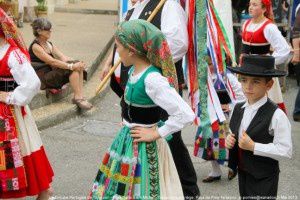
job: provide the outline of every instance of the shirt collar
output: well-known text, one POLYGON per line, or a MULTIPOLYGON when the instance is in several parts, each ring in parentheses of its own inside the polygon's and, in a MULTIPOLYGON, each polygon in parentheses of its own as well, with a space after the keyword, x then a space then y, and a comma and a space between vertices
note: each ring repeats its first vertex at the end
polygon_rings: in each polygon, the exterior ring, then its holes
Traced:
POLYGON ((138 7, 139 6, 144 6, 150 1, 148 0, 140 0, 139 2, 138 0, 134 6, 134 8, 138 7))
POLYGON ((246 101, 246 103, 241 107, 244 108, 251 108, 253 110, 257 110, 266 103, 268 98, 267 97, 266 95, 259 100, 258 101, 251 105, 248 103, 248 101, 246 101))

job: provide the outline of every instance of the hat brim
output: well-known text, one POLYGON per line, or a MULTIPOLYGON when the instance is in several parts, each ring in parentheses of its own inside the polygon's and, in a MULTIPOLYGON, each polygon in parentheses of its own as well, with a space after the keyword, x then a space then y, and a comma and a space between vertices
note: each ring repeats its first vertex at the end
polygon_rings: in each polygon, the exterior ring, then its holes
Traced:
POLYGON ((286 73, 286 72, 274 69, 274 71, 265 73, 257 73, 249 71, 244 70, 242 67, 229 67, 228 65, 227 69, 235 73, 244 75, 248 76, 261 77, 280 77, 288 75, 286 73))

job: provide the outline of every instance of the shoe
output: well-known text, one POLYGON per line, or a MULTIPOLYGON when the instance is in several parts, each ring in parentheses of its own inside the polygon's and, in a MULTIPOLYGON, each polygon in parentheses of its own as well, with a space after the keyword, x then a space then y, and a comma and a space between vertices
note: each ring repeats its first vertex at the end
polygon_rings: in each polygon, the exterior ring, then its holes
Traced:
POLYGON ((84 110, 89 110, 94 106, 86 100, 84 99, 74 99, 73 97, 72 102, 74 104, 75 104, 80 108, 84 110))
POLYGON ((210 176, 209 176, 201 181, 204 183, 210 183, 215 181, 219 181, 221 178, 221 176, 214 177, 210 176))
POLYGON ((235 178, 237 174, 237 171, 229 170, 228 173, 228 180, 231 180, 235 178))
POLYGON ((294 114, 293 116, 293 120, 297 122, 300 122, 300 114, 294 114))
MULTIPOLYGON (((50 94, 55 95, 60 93, 63 91, 60 89, 51 89, 47 88, 45 89, 46 95, 46 97, 49 98, 50 94)), ((45 87, 46 86, 41 86, 41 88, 45 87)))

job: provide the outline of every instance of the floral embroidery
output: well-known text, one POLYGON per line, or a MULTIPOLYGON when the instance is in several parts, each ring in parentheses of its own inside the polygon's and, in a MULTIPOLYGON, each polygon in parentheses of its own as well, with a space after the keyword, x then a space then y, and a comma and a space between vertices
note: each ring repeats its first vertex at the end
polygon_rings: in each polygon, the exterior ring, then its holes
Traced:
POLYGON ((132 20, 121 23, 116 32, 115 38, 127 48, 132 50, 139 55, 147 57, 153 65, 162 69, 162 75, 166 77, 170 81, 170 85, 178 89, 177 77, 176 70, 172 57, 170 49, 166 40, 162 32, 153 25, 145 20, 138 20, 132 20))

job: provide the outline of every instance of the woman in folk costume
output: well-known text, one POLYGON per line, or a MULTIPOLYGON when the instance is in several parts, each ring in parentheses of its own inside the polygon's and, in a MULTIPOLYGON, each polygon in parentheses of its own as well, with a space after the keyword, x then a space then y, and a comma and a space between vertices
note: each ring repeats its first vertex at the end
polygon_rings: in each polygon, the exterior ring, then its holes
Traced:
MULTIPOLYGON (((211 58, 209 55, 208 64, 208 68, 209 68, 208 72, 209 82, 215 87, 216 93, 210 95, 213 100, 213 103, 216 103, 216 101, 220 101, 221 107, 223 112, 226 119, 223 123, 225 133, 222 134, 221 131, 218 136, 214 135, 212 138, 213 140, 212 144, 218 138, 226 137, 230 133, 228 120, 233 108, 236 103, 245 101, 245 97, 243 93, 241 85, 236 76, 228 71, 227 70, 224 79, 226 82, 227 88, 226 90, 226 86, 219 82, 218 73, 211 60, 211 58), (234 94, 234 97, 230 97, 230 94, 234 94)), ((205 183, 209 183, 220 180, 222 175, 221 165, 223 165, 226 159, 221 159, 217 157, 213 159, 210 158, 212 167, 209 174, 206 178, 201 181, 205 183)), ((231 180, 236 176, 236 172, 229 169, 228 175, 228 179, 231 180)), ((231 61, 226 61, 226 66, 231 66, 231 61)), ((227 56, 227 59, 230 60, 227 56)), ((225 153, 228 154, 228 152, 225 153)), ((227 159, 227 154, 226 157, 227 159)))
POLYGON ((122 108, 123 122, 124 125, 117 135, 104 157, 101 164, 90 195, 91 199, 163 199, 184 199, 180 182, 174 162, 165 138, 180 130, 187 124, 192 122, 195 116, 188 104, 182 99, 176 91, 177 86, 176 71, 168 45, 164 36, 155 26, 143 20, 138 20, 123 22, 119 27, 115 35, 117 50, 123 63, 127 66, 133 65, 129 72, 129 79, 125 89, 124 99, 122 108), (159 106, 168 112, 169 118, 164 123, 159 121, 160 115, 160 111, 159 106))
MULTIPOLYGON (((273 50, 272 56, 275 57, 275 65, 284 64, 287 60, 290 52, 290 48, 288 44, 282 35, 277 26, 273 23, 272 18, 272 0, 250 0, 249 9, 249 13, 253 18, 248 20, 244 23, 242 30, 242 41, 243 45, 242 50, 242 54, 261 54, 265 55, 270 53, 270 46, 273 50)), ((281 109, 285 111, 285 107, 282 96, 279 83, 278 78, 274 78, 275 83, 268 93, 269 98, 275 102, 281 109)))
POLYGON ((40 136, 33 118, 29 109, 28 104, 33 97, 39 90, 40 82, 29 61, 29 56, 21 36, 18 32, 16 27, 11 20, 1 8, 0 10, 0 66, 0 199, 13 198, 19 198, 29 196, 38 195, 37 199, 49 199, 52 192, 51 185, 53 176, 53 172, 43 147, 40 136))

